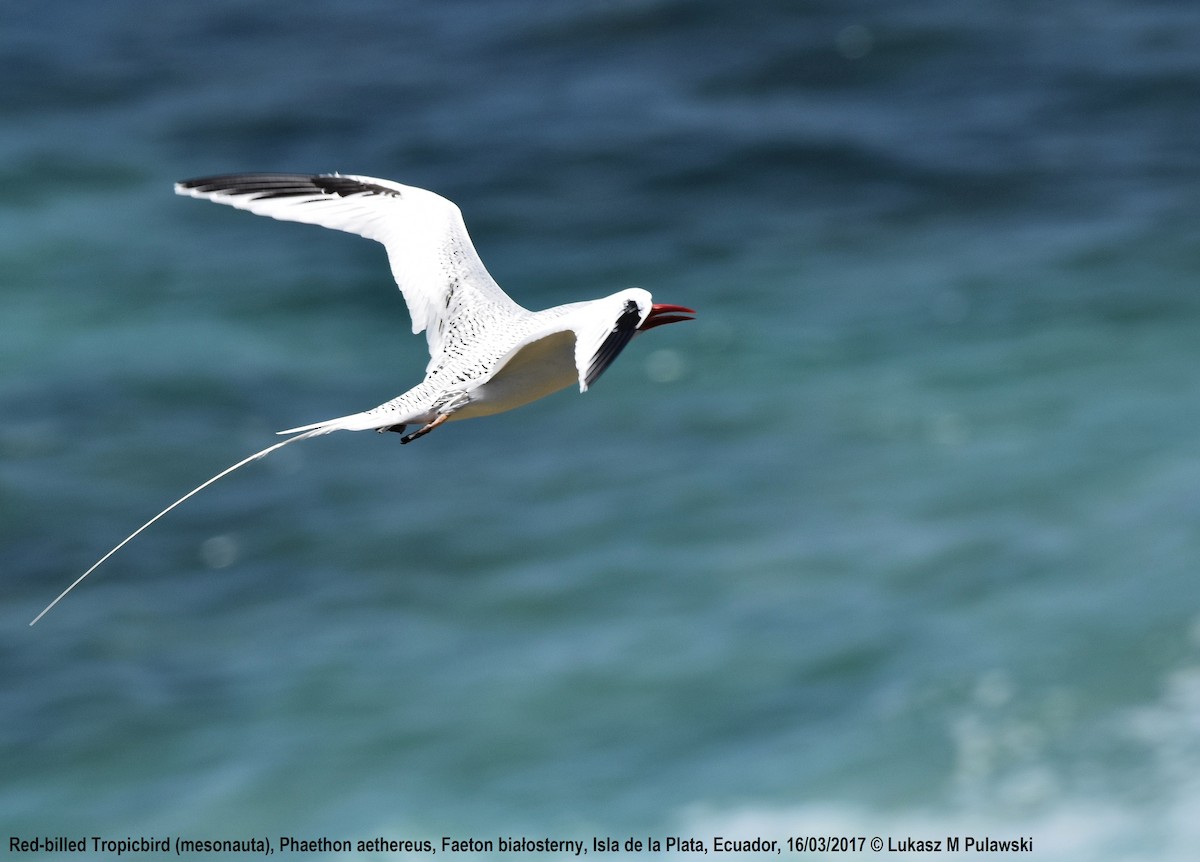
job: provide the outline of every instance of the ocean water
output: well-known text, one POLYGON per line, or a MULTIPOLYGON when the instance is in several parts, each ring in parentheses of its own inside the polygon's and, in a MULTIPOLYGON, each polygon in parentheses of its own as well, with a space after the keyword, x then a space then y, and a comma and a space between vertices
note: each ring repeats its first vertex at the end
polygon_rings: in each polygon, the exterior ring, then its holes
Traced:
POLYGON ((790 836, 1029 838, 1042 860, 1191 860, 1200 839, 1200 9, 1186 3, 52 1, 8 6, 0 28, 0 837, 441 838, 699 836, 778 841, 784 857, 980 858, 980 853, 790 852, 790 836), (239 471, 131 542, 36 627, 26 624, 52 597, 130 530, 191 486, 273 440, 274 431, 360 410, 395 396, 420 378, 424 343, 413 335, 381 249, 359 239, 174 197, 174 181, 218 171, 343 171, 391 178, 446 194, 460 205, 491 273, 523 304, 538 308, 638 286, 699 311, 687 326, 661 328, 634 343, 586 396, 569 392, 400 447, 393 435, 343 434, 304 442, 239 471))

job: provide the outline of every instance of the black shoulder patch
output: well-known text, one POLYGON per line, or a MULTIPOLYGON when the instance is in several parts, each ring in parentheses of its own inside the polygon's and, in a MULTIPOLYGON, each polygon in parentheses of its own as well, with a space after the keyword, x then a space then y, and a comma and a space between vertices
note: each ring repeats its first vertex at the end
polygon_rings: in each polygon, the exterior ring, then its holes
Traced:
POLYGON ((592 358, 585 379, 586 385, 590 387, 595 380, 607 369, 636 333, 641 314, 637 305, 633 300, 628 300, 610 332, 592 358))
POLYGON ((247 173, 223 175, 186 180, 179 183, 182 188, 213 194, 247 195, 259 199, 324 195, 348 196, 358 194, 401 196, 397 190, 339 175, 315 175, 280 173, 247 173))

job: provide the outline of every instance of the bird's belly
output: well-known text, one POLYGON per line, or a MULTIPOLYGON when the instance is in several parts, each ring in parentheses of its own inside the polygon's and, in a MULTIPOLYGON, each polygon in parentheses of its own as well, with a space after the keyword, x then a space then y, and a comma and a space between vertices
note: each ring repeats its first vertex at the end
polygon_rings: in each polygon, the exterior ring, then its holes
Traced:
POLYGON ((470 391, 470 403, 453 414, 453 419, 473 418, 507 411, 531 402, 578 382, 578 373, 574 360, 574 335, 569 331, 548 336, 525 347, 509 360, 491 379, 470 391))

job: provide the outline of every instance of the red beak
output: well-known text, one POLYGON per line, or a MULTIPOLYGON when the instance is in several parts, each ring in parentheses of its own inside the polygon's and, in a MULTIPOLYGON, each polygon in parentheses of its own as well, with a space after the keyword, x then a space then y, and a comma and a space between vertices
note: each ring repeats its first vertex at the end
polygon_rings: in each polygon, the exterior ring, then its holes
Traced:
POLYGON ((691 320, 696 312, 689 308, 677 305, 667 304, 653 304, 650 311, 645 320, 640 326, 638 331, 644 331, 660 325, 691 320))

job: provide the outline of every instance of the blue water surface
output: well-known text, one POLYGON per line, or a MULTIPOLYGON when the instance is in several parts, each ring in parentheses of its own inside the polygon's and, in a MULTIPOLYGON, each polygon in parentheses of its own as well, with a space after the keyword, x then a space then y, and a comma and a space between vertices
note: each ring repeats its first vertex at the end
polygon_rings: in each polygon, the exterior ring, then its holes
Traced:
POLYGON ((5 9, 0 55, 0 561, 5 599, 0 638, 0 836, 375 837, 714 835, 1031 836, 1043 860, 1186 860, 1200 840, 1200 526, 1200 7, 1170 2, 1003 4, 677 0, 205 3, 52 0, 5 9), (378 246, 341 234, 254 217, 172 195, 179 178, 248 170, 342 171, 433 188, 458 203, 488 268, 519 302, 535 309, 637 286, 699 311, 697 321, 639 338, 586 396, 569 391, 505 415, 448 426, 403 449, 393 435, 340 434, 291 446, 211 487, 131 543, 32 630, 28 620, 111 545, 189 487, 272 441, 274 431, 370 408, 416 383, 426 360, 378 246))

